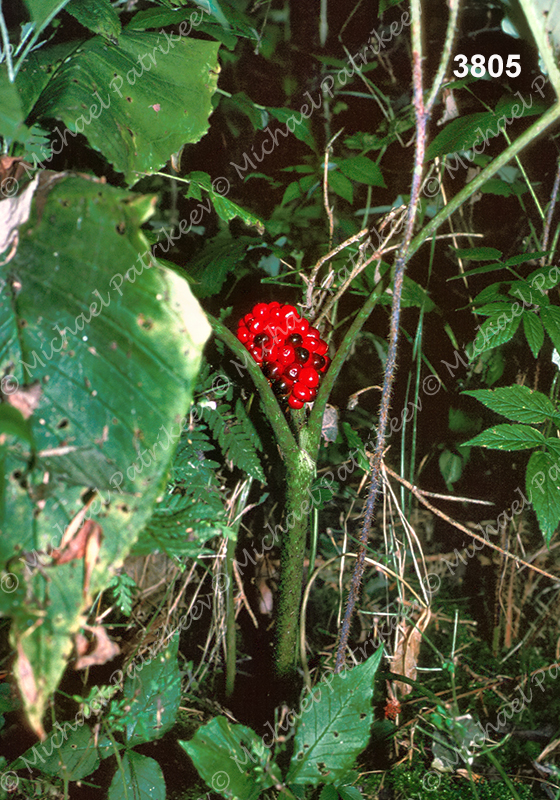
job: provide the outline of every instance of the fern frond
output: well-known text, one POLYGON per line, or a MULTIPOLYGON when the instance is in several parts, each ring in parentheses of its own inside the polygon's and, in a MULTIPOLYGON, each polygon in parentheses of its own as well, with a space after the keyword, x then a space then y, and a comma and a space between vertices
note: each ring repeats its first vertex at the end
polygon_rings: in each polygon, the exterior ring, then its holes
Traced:
POLYGON ((211 551, 203 547, 212 536, 230 534, 225 521, 224 502, 216 472, 219 464, 205 455, 215 449, 200 423, 197 429, 183 432, 173 462, 169 481, 164 495, 158 504, 134 551, 138 555, 153 552, 154 547, 174 557, 196 557, 211 551))
POLYGON ((254 427, 249 418, 242 403, 238 398, 235 408, 235 413, 228 402, 212 403, 201 404, 202 415, 219 445, 226 459, 255 479, 262 482, 265 480, 257 449, 262 449, 262 445, 254 427))

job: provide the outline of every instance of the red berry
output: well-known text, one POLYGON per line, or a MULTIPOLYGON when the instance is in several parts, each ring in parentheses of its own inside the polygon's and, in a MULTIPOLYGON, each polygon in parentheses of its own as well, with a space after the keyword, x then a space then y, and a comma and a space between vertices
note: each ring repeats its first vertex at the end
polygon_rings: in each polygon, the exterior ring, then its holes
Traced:
POLYGON ((305 364, 308 360, 310 355, 309 350, 303 347, 295 347, 295 358, 297 362, 301 365, 305 364))
POLYGON ((281 306, 281 304, 277 301, 272 301, 272 302, 268 304, 269 310, 273 309, 274 308, 280 308, 281 306))
POLYGON ((288 404, 291 408, 298 409, 302 408, 304 404, 305 403, 301 401, 296 398, 292 395, 288 398, 288 404))
POLYGON ((317 352, 317 349, 320 345, 320 340, 314 337, 306 335, 303 341, 304 346, 313 353, 313 352, 317 352))
POLYGON ((289 345, 284 345, 278 349, 278 362, 286 366, 292 363, 295 359, 294 348, 289 345))
POLYGON ((273 391, 279 395, 286 396, 290 393, 291 389, 291 384, 287 381, 282 378, 275 381, 273 385, 273 391))
POLYGON ((253 319, 249 325, 249 330, 256 334, 262 333, 265 329, 266 323, 263 317, 253 319))
POLYGON ((292 388, 292 395, 301 401, 306 402, 310 400, 312 395, 312 391, 310 387, 306 385, 299 381, 297 381, 292 388))
POLYGON ((269 346, 270 342, 270 337, 265 333, 260 333, 255 336, 254 341, 254 346, 262 346, 265 348, 269 346))
POLYGON ((259 303, 254 307, 252 312, 254 316, 258 318, 268 316, 269 309, 268 304, 264 303, 259 303))
POLYGON ((287 378, 293 381, 297 381, 300 371, 300 365, 293 363, 284 370, 283 375, 287 378))
POLYGON ((263 346, 263 356, 265 361, 272 362, 276 362, 278 359, 278 346, 274 345, 263 346))
POLYGON ((320 340, 314 351, 320 355, 325 355, 328 351, 328 346, 326 342, 322 340, 320 340))
POLYGON ((321 339, 321 335, 317 328, 309 327, 307 331, 307 335, 313 337, 317 339, 321 339))
POLYGON ((315 369, 323 371, 326 361, 325 356, 314 353, 312 357, 312 365, 315 369))
POLYGON ((255 347, 251 345, 248 349, 252 356, 255 361, 259 363, 262 363, 263 359, 262 352, 259 348, 255 348, 255 347))
POLYGON ((250 334, 246 326, 243 325, 238 328, 237 337, 240 342, 245 343, 250 340, 250 334))
POLYGON ((312 388, 318 386, 319 381, 319 377, 317 372, 315 368, 309 367, 303 367, 299 373, 299 381, 312 388))
POLYGON ((302 345, 303 341, 303 339, 301 335, 297 333, 294 333, 287 337, 286 342, 288 344, 290 344, 294 346, 298 346, 302 345))
POLYGON ((252 313, 249 313, 245 315, 243 319, 246 324, 248 325, 253 319, 254 318, 252 313))
POLYGON ((300 321, 300 318, 295 308, 289 305, 285 305, 280 310, 280 317, 279 322, 281 329, 286 336, 289 332, 295 331, 296 327, 300 321))
POLYGON ((269 362, 264 364, 263 369, 265 376, 271 380, 274 380, 280 377, 282 372, 282 367, 277 363, 273 362, 269 362))

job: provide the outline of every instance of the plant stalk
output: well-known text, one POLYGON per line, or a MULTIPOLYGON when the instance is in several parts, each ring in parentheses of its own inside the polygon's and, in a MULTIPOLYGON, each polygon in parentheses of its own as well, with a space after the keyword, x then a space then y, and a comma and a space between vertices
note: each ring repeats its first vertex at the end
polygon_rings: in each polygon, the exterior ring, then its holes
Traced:
POLYGON ((303 408, 294 417, 300 426, 299 447, 286 461, 286 470, 287 490, 285 524, 281 552, 281 579, 278 598, 276 630, 276 669, 279 677, 288 677, 295 669, 298 658, 298 637, 299 617, 303 584, 303 573, 312 483, 316 473, 316 460, 309 455, 307 448, 309 436, 305 421, 305 412, 303 408))

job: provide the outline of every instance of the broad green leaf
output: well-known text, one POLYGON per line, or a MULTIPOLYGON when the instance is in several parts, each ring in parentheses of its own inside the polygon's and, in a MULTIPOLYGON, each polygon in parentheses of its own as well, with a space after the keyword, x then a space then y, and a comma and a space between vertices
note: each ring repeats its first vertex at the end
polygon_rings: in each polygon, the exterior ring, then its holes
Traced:
POLYGON ((148 742, 160 738, 173 727, 180 704, 181 694, 181 676, 177 665, 178 642, 178 634, 171 639, 168 646, 151 659, 144 661, 134 670, 132 675, 127 673, 123 691, 130 704, 130 712, 124 717, 123 722, 126 726, 126 740, 129 747, 148 742))
POLYGON ((117 171, 122 172, 130 185, 135 183, 146 173, 157 171, 186 144, 196 142, 206 133, 218 76, 217 43, 167 35, 124 31, 118 38, 118 47, 96 36, 82 44, 58 71, 41 95, 35 110, 38 116, 53 117, 63 121, 69 131, 59 132, 53 141, 53 147, 58 152, 78 134, 83 134, 93 148, 101 152, 117 171))
POLYGON ((20 95, 15 84, 9 81, 5 63, 0 65, 0 136, 9 142, 18 139, 18 135, 27 130, 23 123, 26 116, 22 108, 20 95))
POLYGON ((319 800, 339 800, 339 794, 336 788, 331 784, 325 784, 319 796, 319 800))
POLYGON ((474 445, 509 451, 514 451, 537 447, 545 443, 545 438, 540 431, 527 425, 517 425, 501 424, 488 429, 484 431, 473 439, 465 443, 466 445, 475 446, 474 445))
POLYGON ((33 445, 33 434, 28 420, 26 420, 18 409, 5 402, 0 404, 0 434, 5 434, 12 435, 25 440, 33 445))
POLYGON ((535 452, 530 457, 526 473, 526 491, 537 517, 541 531, 548 545, 560 521, 560 473, 558 457, 545 452, 535 452))
POLYGON ((229 799, 240 798, 244 800, 256 800, 265 790, 282 781, 278 766, 271 762, 271 751, 251 728, 237 724, 231 724, 224 716, 218 716, 197 730, 191 741, 178 741, 192 760, 199 774, 214 791, 229 799))
POLYGON ((518 181, 512 184, 505 181, 499 178, 491 178, 485 182, 482 186, 480 186, 478 191, 483 194, 489 194, 502 197, 519 196, 527 192, 528 188, 527 185, 518 181))
POLYGON ((158 763, 152 758, 140 754, 132 750, 128 750, 122 755, 121 762, 112 780, 108 793, 108 800, 122 800, 127 797, 131 800, 166 800, 166 787, 163 773, 158 763))
POLYGON ((57 723, 48 735, 45 741, 34 745, 20 757, 14 765, 15 769, 22 769, 30 764, 40 771, 49 775, 56 775, 69 781, 79 781, 96 770, 100 762, 99 755, 91 728, 84 724, 84 714, 78 714, 77 718, 61 723, 57 723))
POLYGON ((200 254, 188 264, 188 274, 191 280, 192 290, 197 297, 203 298, 217 294, 221 289, 229 273, 236 269, 239 278, 242 263, 247 255, 247 247, 256 242, 254 237, 243 236, 233 239, 228 232, 224 232, 209 241, 200 254))
POLYGON ((77 19, 79 23, 93 32, 107 38, 117 38, 121 31, 121 26, 119 17, 109 0, 70 0, 65 10, 77 19))
POLYGON ((560 350, 560 308, 553 306, 549 306, 540 308, 540 317, 545 329, 557 350, 560 350))
POLYGON ((329 179, 329 189, 350 203, 353 203, 353 187, 351 181, 344 175, 341 172, 333 171, 329 173, 328 181, 329 179))
POLYGON ((384 652, 381 647, 367 661, 349 670, 322 680, 302 701, 294 743, 294 752, 286 779, 287 783, 315 785, 342 780, 368 742, 372 720, 371 700, 373 695, 375 675, 384 652))
MULTIPOLYGON (((473 303, 475 307, 485 303, 498 302, 507 302, 508 298, 507 298, 499 292, 503 285, 502 281, 486 287, 474 298, 473 303)), ((478 314, 478 307, 477 312, 478 314)))
POLYGON ((363 800, 363 796, 360 790, 355 786, 348 786, 340 785, 336 787, 341 800, 363 800))
MULTIPOLYGON (((76 42, 72 41, 49 46, 45 46, 28 53, 16 77, 15 81, 25 118, 30 113, 42 92, 53 76, 54 72, 76 48, 76 42)), ((50 154, 48 139, 45 146, 38 155, 40 160, 47 158, 50 154)), ((30 154, 26 149, 26 159, 31 161, 30 154)))
MULTIPOLYGON (((491 247, 475 247, 471 248, 453 248, 457 258, 466 259, 473 261, 481 261, 490 260, 494 261, 502 257, 502 253, 501 251, 491 247)), ((492 265, 496 268, 499 268, 498 265, 492 265)))
POLYGON ((439 457, 439 467, 441 474, 444 479, 449 490, 452 490, 452 485, 461 478, 463 471, 465 460, 458 454, 453 452, 446 448, 441 453, 439 457))
POLYGON ((224 28, 229 29, 230 25, 228 19, 224 14, 217 0, 192 0, 195 4, 202 8, 204 12, 209 12, 224 28))
MULTIPOLYGON (((264 233, 264 225, 260 219, 223 196, 223 192, 218 192, 214 187, 210 177, 207 173, 201 172, 192 172, 188 177, 191 183, 187 197, 192 196, 191 192, 193 185, 197 184, 208 192, 211 201, 217 214, 226 222, 238 217, 247 225, 256 227, 260 233, 264 233)), ((229 182, 226 181, 227 186, 223 186, 225 191, 229 191, 229 182)), ((215 187, 220 188, 220 183, 215 182, 215 187)))
POLYGON ((428 160, 451 153, 456 153, 469 150, 474 147, 475 152, 481 153, 487 147, 490 140, 501 134, 505 128, 506 132, 510 123, 517 119, 542 112, 544 107, 534 101, 529 107, 515 98, 503 98, 497 106, 495 111, 481 112, 463 116, 453 120, 436 136, 429 146, 427 152, 428 160))
POLYGON ((488 319, 482 324, 473 344, 474 351, 478 354, 480 354, 487 350, 494 348, 510 340, 514 335, 520 323, 521 316, 513 314, 511 305, 503 304, 494 304, 493 308, 488 305, 488 309, 477 309, 477 313, 483 314, 490 313, 488 319))
POLYGON ((68 3, 70 0, 25 0, 25 4, 30 14, 31 20, 39 33, 68 3))
POLYGON ((223 98, 219 104, 225 108, 230 107, 236 112, 240 112, 249 118, 253 127, 257 130, 262 130, 269 124, 269 115, 266 109, 258 105, 251 100, 245 92, 238 92, 229 97, 223 98))
MULTIPOLYGON (((278 143, 279 147, 286 137, 288 141, 292 134, 298 139, 306 144, 311 149, 315 151, 316 147, 309 119, 310 113, 309 108, 306 112, 308 118, 299 111, 294 111, 284 108, 274 108, 268 107, 267 110, 271 116, 280 122, 280 127, 272 123, 268 126, 271 133, 265 138, 258 140, 266 145, 267 152, 271 149, 271 145, 276 148, 271 137, 278 143)), ((267 153, 261 149, 261 156, 266 157, 267 153)), ((258 144, 254 147, 258 152, 258 144)))
MULTIPOLYGON (((91 597, 103 590, 132 547, 150 515, 165 480, 170 460, 180 437, 183 416, 189 405, 203 347, 211 329, 183 279, 157 264, 139 227, 153 212, 153 200, 91 180, 67 176, 49 185, 20 235, 18 251, 11 262, 0 269, 0 282, 18 280, 17 303, 0 301, 0 373, 8 367, 22 387, 39 381, 38 406, 29 419, 38 454, 24 486, 15 478, 16 463, 8 451, 6 466, 5 514, 0 541, 0 553, 6 561, 22 554, 30 566, 26 574, 19 558, 14 562, 21 589, 8 596, 0 592, 0 607, 12 617, 11 639, 18 656, 14 668, 32 728, 41 733, 42 713, 61 676, 91 597), (37 552, 47 553, 58 546, 66 526, 84 507, 86 489, 93 497, 87 514, 100 525, 100 550, 87 589, 84 585, 83 558, 37 570, 37 552), (40 513, 34 504, 42 497, 40 513)), ((13 447, 26 462, 31 457, 20 440, 13 447)))
POLYGON ((302 193, 298 181, 292 181, 287 187, 285 191, 281 202, 281 206, 283 206, 295 199, 301 198, 302 193))
POLYGON ((362 155, 350 157, 351 158, 341 159, 338 163, 339 168, 344 175, 351 180, 373 186, 385 187, 385 183, 380 169, 378 165, 370 159, 362 155))
POLYGON ((533 313, 523 313, 523 324, 525 336, 530 347, 534 357, 537 358, 539 352, 544 342, 544 331, 543 326, 538 316, 533 313))
POLYGON ((555 407, 547 396, 537 391, 531 391, 527 386, 516 385, 492 390, 469 390, 462 393, 475 398, 489 408, 515 422, 525 423, 534 425, 546 422, 555 412, 555 407))

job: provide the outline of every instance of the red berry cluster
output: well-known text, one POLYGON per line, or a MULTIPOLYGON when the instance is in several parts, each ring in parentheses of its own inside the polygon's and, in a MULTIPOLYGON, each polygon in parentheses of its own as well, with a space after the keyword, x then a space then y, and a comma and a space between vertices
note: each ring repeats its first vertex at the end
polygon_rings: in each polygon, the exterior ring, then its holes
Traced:
POLYGON ((237 337, 246 347, 256 362, 260 364, 275 393, 286 398, 289 405, 293 408, 302 408, 305 402, 310 402, 315 399, 321 374, 325 372, 330 362, 328 355, 328 345, 322 340, 318 330, 310 326, 307 320, 298 315, 296 308, 274 301, 270 303, 259 303, 239 322, 237 337))

